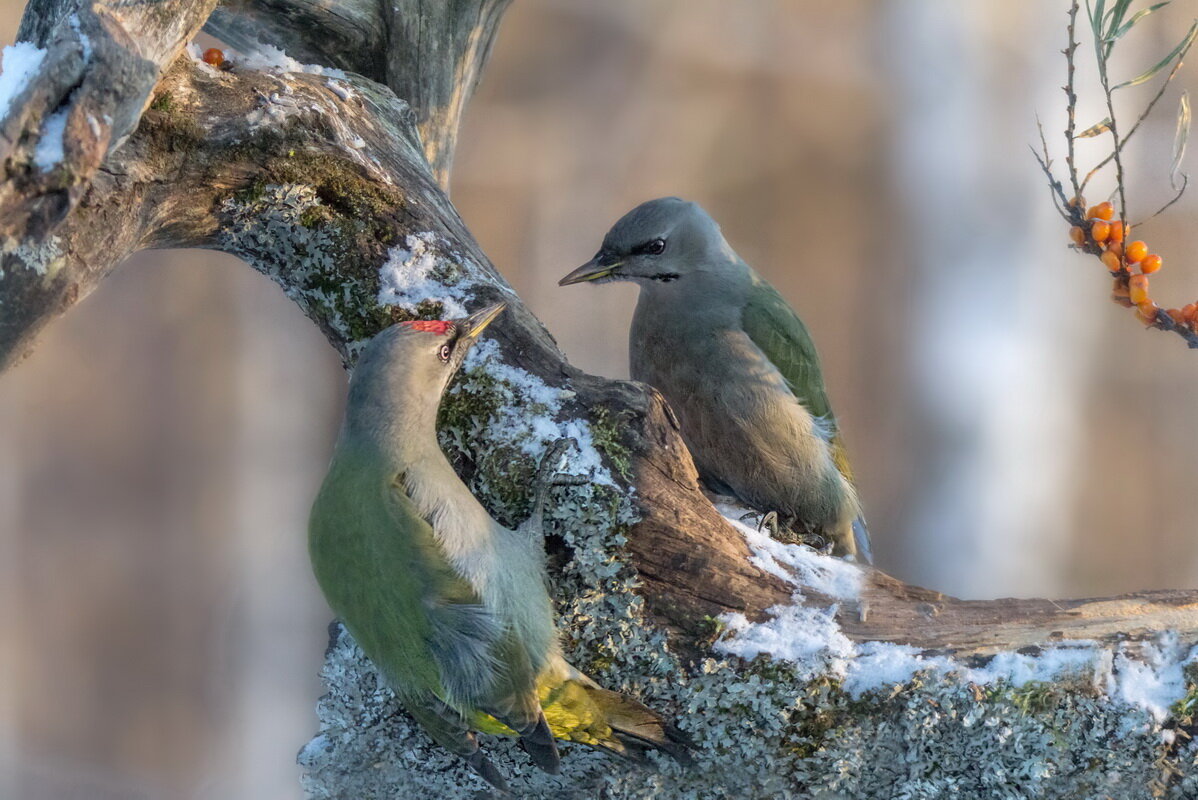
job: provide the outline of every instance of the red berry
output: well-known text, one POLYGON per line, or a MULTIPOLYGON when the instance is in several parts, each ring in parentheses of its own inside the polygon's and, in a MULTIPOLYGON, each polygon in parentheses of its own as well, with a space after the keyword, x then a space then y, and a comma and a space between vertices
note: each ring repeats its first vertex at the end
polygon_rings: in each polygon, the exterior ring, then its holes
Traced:
POLYGON ((202 54, 202 60, 212 66, 221 67, 225 60, 223 51, 217 48, 209 48, 202 54))

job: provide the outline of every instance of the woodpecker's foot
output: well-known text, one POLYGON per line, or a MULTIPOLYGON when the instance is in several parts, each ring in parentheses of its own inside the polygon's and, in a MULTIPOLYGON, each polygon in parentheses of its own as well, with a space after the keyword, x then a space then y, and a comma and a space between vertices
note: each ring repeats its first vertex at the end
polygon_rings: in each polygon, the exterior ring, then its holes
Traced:
POLYGON ((824 555, 831 554, 833 547, 833 542, 824 536, 799 525, 797 519, 791 517, 783 518, 775 510, 762 514, 755 512, 750 512, 739 518, 741 522, 757 521, 756 528, 759 532, 765 532, 773 539, 782 543, 804 545, 824 555))
POLYGON ((538 466, 534 479, 532 513, 533 524, 540 525, 544 517, 544 512, 549 495, 553 487, 567 485, 580 485, 589 482, 589 477, 578 475, 569 475, 562 472, 566 464, 566 453, 572 447, 577 447, 577 442, 571 438, 560 438, 549 445, 538 466))
POLYGON ((559 438, 549 445, 538 467, 536 480, 538 488, 566 485, 580 485, 587 483, 589 479, 585 476, 567 474, 562 471, 566 465, 566 455, 570 448, 578 448, 577 442, 572 438, 559 438))
POLYGON ((771 511, 760 517, 757 527, 758 533, 765 529, 771 538, 780 540, 781 536, 779 518, 776 511, 771 511))

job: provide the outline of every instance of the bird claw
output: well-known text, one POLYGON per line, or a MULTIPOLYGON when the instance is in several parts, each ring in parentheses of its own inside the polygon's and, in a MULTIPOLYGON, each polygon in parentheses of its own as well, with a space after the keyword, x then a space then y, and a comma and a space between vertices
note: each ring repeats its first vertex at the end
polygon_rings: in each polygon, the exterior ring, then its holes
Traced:
POLYGON ((780 529, 779 516, 776 511, 769 511, 760 518, 757 527, 757 531, 761 532, 766 529, 771 538, 776 539, 780 539, 780 529))
POLYGON ((578 448, 577 442, 573 438, 564 437, 556 440, 548 446, 537 468, 533 490, 533 502, 531 519, 535 520, 535 524, 542 524, 544 517, 544 511, 551 488, 558 486, 577 486, 589 482, 589 477, 578 475, 572 475, 562 472, 566 465, 566 453, 571 447, 578 448))
POLYGON ((537 469, 537 486, 546 487, 565 485, 580 485, 588 481, 584 476, 566 474, 562 471, 566 465, 566 455, 569 449, 579 447, 575 439, 567 437, 563 437, 556 440, 547 447, 537 469))

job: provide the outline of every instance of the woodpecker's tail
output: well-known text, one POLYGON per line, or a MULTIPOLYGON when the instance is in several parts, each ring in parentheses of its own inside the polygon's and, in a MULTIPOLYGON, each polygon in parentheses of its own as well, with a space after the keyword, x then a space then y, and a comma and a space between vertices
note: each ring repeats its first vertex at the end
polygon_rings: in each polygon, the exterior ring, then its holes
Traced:
POLYGON ((644 763, 646 752, 652 749, 660 750, 686 766, 693 763, 688 751, 694 747, 684 734, 651 709, 632 698, 603 688, 564 661, 560 661, 560 666, 549 669, 540 689, 542 708, 551 730, 557 738, 602 748, 633 761, 644 763))

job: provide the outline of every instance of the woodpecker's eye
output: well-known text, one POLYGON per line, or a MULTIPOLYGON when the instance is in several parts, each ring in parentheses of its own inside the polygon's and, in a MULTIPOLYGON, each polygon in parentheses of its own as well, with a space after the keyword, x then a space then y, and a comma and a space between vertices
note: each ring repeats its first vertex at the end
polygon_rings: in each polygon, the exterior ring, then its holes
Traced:
POLYGON ((666 243, 664 239, 659 238, 643 244, 634 249, 634 253, 639 254, 645 254, 656 255, 660 254, 664 251, 666 243))
POLYGON ((449 344, 444 344, 439 347, 438 355, 441 361, 447 363, 450 359, 452 349, 449 344))

